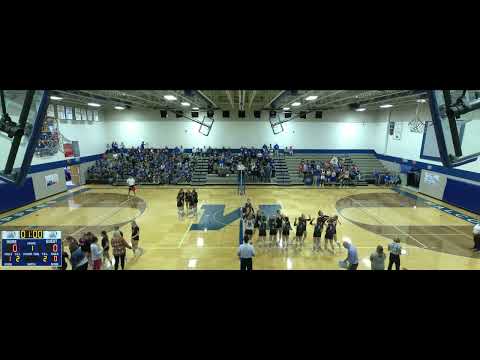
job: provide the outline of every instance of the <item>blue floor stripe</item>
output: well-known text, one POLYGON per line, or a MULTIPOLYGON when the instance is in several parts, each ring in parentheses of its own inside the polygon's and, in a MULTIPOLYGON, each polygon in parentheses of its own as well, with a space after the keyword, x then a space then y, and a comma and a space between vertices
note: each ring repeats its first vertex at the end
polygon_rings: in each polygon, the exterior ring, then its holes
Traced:
POLYGON ((72 193, 67 194, 38 205, 33 206, 22 211, 19 211, 6 217, 0 218, 0 225, 2 225, 28 215, 41 209, 50 207, 56 203, 70 198, 78 194, 83 193, 90 190, 89 188, 84 188, 86 189, 81 189, 72 193))
POLYGON ((392 189, 403 196, 408 197, 416 201, 420 204, 428 206, 439 210, 463 220, 470 223, 474 225, 480 223, 480 220, 473 218, 462 213, 458 211, 436 203, 427 200, 409 192, 395 188, 392 189))

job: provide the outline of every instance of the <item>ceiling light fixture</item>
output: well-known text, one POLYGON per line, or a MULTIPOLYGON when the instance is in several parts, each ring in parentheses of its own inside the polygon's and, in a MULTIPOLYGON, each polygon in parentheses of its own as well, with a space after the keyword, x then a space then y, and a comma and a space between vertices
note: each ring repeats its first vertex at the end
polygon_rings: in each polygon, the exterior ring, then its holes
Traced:
POLYGON ((366 110, 366 108, 358 108, 356 109, 355 110, 355 111, 360 112, 362 112, 366 110))
POLYGON ((426 103, 426 99, 417 99, 416 102, 419 103, 426 103))
POLYGON ((121 106, 115 106, 114 109, 119 110, 125 110, 125 107, 121 106))
POLYGON ((307 97, 304 99, 308 101, 316 100, 318 97, 319 96, 312 95, 307 97))
POLYGON ((97 103, 88 103, 87 105, 94 107, 100 107, 101 105, 97 103))
POLYGON ((55 100, 63 100, 63 98, 62 97, 54 96, 50 96, 50 99, 55 100))
POLYGON ((390 108, 394 106, 391 104, 383 104, 385 105, 380 105, 380 108, 390 108))
POLYGON ((292 106, 299 106, 302 104, 299 102, 295 102, 290 105, 292 106))
POLYGON ((182 106, 186 106, 186 107, 190 106, 190 103, 186 102, 182 102, 181 104, 182 106))
POLYGON ((174 96, 172 95, 166 95, 164 97, 166 100, 173 101, 178 99, 174 96))
POLYGON ((193 107, 192 110, 199 110, 199 108, 197 107, 193 107))

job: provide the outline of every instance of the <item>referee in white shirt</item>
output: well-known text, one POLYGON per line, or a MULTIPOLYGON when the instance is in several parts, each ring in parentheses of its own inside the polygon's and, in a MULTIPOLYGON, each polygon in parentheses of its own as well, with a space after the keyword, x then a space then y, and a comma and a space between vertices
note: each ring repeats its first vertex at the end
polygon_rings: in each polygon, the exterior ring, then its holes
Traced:
POLYGON ((474 246, 473 251, 476 252, 480 252, 480 223, 478 223, 474 226, 473 231, 474 246))
POLYGON ((244 243, 240 245, 239 250, 238 248, 237 255, 239 256, 240 260, 240 270, 246 270, 251 271, 253 267, 253 263, 252 259, 255 255, 255 251, 254 247, 250 244, 250 238, 247 234, 244 238, 244 243))
POLYGON ((388 270, 392 270, 393 264, 395 264, 395 268, 396 270, 400 270, 400 257, 402 249, 400 243, 400 239, 396 238, 393 243, 388 244, 388 249, 390 252, 388 268, 388 270))

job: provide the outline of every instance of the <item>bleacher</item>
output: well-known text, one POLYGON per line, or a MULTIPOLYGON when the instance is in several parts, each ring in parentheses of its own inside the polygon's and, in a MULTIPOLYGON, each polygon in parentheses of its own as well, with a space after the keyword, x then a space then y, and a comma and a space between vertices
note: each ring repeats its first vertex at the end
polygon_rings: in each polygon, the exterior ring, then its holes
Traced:
POLYGON ((285 161, 288 169, 291 185, 303 185, 303 174, 298 174, 298 169, 299 165, 302 160, 319 162, 320 161, 328 161, 335 155, 338 159, 345 157, 345 165, 350 166, 355 164, 360 168, 361 180, 357 182, 357 185, 366 185, 374 182, 373 171, 375 169, 386 171, 382 163, 372 154, 351 154, 304 153, 300 154, 295 154, 292 156, 285 156, 285 161))

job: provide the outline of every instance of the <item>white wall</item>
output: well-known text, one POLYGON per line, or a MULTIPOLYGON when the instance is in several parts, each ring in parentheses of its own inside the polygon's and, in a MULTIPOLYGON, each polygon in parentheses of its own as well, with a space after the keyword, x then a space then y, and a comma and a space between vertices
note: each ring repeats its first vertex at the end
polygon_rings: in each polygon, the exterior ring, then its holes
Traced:
MULTIPOLYGON (((162 119, 158 111, 125 110, 125 111, 106 112, 105 116, 107 127, 107 141, 124 142, 127 147, 136 146, 143 140, 151 147, 157 147, 182 145, 186 148, 201 146, 222 147, 258 146, 265 143, 273 145, 277 142, 281 147, 290 146, 295 148, 328 149, 371 149, 378 146, 376 137, 371 137, 382 125, 377 122, 378 112, 370 112, 358 113, 350 111, 346 112, 324 112, 322 119, 316 119, 310 116, 306 119, 297 119, 283 124, 285 131, 277 135, 273 134, 266 112, 261 119, 248 118, 242 119, 233 118, 225 119, 221 118, 221 114, 217 113, 209 137, 203 135, 198 132, 200 125, 194 122, 180 118, 176 119, 170 112, 168 118, 162 119)), ((205 114, 201 113, 198 119, 202 120, 205 114)))

